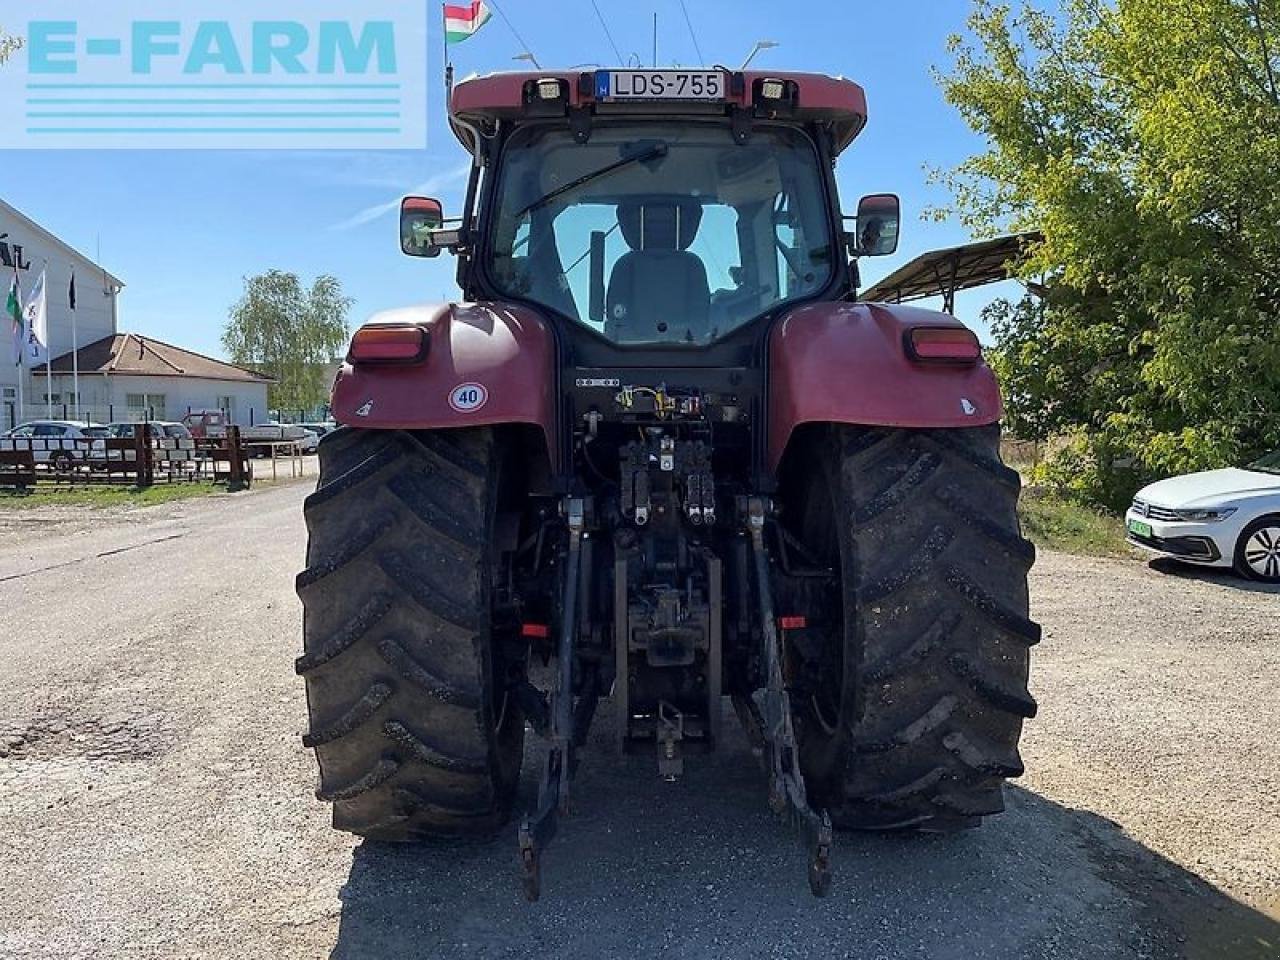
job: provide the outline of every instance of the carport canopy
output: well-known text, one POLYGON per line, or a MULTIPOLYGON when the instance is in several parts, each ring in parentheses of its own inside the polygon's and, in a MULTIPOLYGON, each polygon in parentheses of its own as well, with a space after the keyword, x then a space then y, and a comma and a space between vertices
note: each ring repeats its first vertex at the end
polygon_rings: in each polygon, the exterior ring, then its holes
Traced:
POLYGON ((859 294, 860 301, 898 303, 938 296, 944 297, 944 311, 953 313, 956 292, 1010 279, 1010 265, 1023 255, 1027 247, 1044 240, 1040 231, 1028 231, 933 251, 923 254, 859 294))

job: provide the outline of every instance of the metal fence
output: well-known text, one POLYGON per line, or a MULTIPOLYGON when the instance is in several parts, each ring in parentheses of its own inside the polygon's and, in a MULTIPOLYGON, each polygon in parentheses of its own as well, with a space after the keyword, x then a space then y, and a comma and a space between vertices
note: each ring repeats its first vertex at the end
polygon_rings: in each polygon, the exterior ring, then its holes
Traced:
POLYGON ((0 487, 27 488, 45 484, 125 484, 144 487, 159 483, 210 481, 227 483, 230 490, 247 488, 252 478, 248 452, 237 427, 229 427, 225 437, 202 439, 159 438, 150 436, 146 424, 136 424, 132 437, 84 438, 0 437, 0 487))

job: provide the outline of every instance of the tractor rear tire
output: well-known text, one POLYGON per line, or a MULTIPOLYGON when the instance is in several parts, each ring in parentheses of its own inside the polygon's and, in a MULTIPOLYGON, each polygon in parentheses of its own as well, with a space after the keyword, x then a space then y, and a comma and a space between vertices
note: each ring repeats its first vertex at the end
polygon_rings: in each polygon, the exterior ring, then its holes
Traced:
POLYGON ((840 583, 828 605, 837 609, 824 641, 830 648, 830 694, 796 705, 801 761, 814 807, 828 809, 835 826, 847 829, 918 829, 945 831, 977 826, 983 817, 1003 811, 1003 783, 1024 772, 1017 748, 1023 722, 1038 709, 1027 687, 1031 646, 1040 640, 1040 628, 1029 619, 1027 575, 1035 556, 1033 545, 1021 536, 1016 510, 1021 480, 999 457, 1000 430, 997 425, 966 429, 922 430, 831 427, 810 434, 791 487, 799 491, 796 530, 841 571, 840 583))
POLYGON ((306 569, 297 577, 297 591, 304 605, 304 653, 296 665, 306 684, 311 726, 303 744, 314 748, 321 773, 317 797, 333 803, 334 827, 377 840, 410 841, 431 837, 490 835, 509 818, 522 762, 524 723, 492 644, 490 583, 495 563, 492 532, 504 474, 504 447, 490 429, 421 432, 367 431, 347 428, 328 434, 319 447, 320 483, 304 505, 309 537, 306 569))

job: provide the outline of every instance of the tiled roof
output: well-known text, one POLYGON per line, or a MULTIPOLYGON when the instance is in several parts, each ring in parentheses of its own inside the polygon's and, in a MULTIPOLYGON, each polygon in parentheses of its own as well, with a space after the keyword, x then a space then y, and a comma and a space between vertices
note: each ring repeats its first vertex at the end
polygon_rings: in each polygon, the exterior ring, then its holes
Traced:
MULTIPOLYGON (((137 334, 120 333, 81 347, 77 350, 80 373, 133 376, 183 377, 229 381, 274 383, 271 377, 137 334)), ((72 352, 67 352, 52 361, 52 373, 71 373, 73 369, 72 352)), ((32 371, 42 375, 46 368, 42 365, 32 371)))

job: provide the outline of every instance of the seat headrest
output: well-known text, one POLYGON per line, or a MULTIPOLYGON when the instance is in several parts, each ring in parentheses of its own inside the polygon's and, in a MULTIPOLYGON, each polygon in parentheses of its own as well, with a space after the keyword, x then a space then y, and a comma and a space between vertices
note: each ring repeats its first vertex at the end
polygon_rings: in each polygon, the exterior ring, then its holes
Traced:
POLYGON ((618 219, 625 241, 632 250, 687 250, 695 240, 702 218, 702 207, 698 202, 671 200, 647 202, 628 202, 618 206, 618 219))

